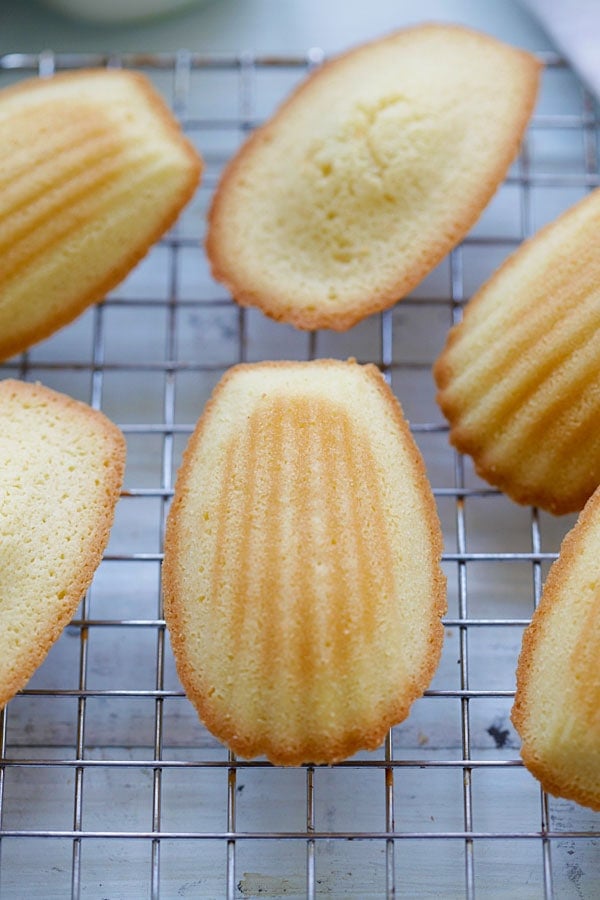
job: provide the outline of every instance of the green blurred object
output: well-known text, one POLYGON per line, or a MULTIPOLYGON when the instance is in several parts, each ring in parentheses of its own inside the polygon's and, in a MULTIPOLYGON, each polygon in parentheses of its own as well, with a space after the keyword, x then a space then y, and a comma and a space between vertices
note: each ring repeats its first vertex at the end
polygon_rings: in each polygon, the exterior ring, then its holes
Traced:
POLYGON ((91 22, 108 24, 123 23, 144 20, 167 15, 184 9, 206 4, 212 0, 42 0, 46 5, 70 17, 91 22))

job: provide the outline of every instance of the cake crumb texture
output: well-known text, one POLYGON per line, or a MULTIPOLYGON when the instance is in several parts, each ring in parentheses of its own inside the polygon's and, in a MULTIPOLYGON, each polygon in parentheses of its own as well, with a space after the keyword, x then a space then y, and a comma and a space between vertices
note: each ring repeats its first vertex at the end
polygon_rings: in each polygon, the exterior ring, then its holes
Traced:
POLYGON ((106 546, 123 477, 126 444, 120 430, 99 411, 40 385, 8 379, 0 382, 0 636, 0 709, 26 684, 74 614, 93 577, 106 546))
POLYGON ((276 764, 329 763, 380 745, 388 729, 408 715, 410 705, 427 688, 439 661, 443 632, 440 618, 445 610, 445 580, 440 568, 442 538, 434 501, 419 453, 393 394, 375 367, 328 360, 306 363, 260 363, 233 367, 220 382, 186 449, 168 520, 163 571, 165 613, 180 678, 205 725, 235 752, 248 759, 263 754, 276 764))
POLYGON ((440 406, 450 424, 450 442, 459 450, 472 456, 478 474, 519 503, 537 505, 555 514, 580 511, 600 483, 600 189, 595 190, 520 247, 466 305, 462 322, 451 330, 445 346, 434 367, 440 406))
POLYGON ((366 316, 396 303, 428 274, 470 229, 497 188, 516 155, 536 99, 540 66, 533 56, 480 33, 456 26, 432 24, 403 30, 343 54, 317 69, 246 143, 225 169, 211 206, 206 246, 214 276, 228 287, 238 304, 260 307, 267 315, 305 329, 328 328, 344 331, 366 316))
POLYGON ((549 572, 538 608, 525 632, 517 672, 517 690, 512 715, 513 722, 522 739, 521 755, 526 766, 548 792, 600 811, 600 487, 588 502, 574 527, 565 538, 558 558, 549 572))
POLYGON ((48 79, 32 79, 0 92, 0 360, 9 357, 56 331, 117 285, 171 225, 194 192, 200 178, 201 160, 191 144, 185 139, 171 113, 145 76, 123 70, 92 69, 60 74, 48 79))

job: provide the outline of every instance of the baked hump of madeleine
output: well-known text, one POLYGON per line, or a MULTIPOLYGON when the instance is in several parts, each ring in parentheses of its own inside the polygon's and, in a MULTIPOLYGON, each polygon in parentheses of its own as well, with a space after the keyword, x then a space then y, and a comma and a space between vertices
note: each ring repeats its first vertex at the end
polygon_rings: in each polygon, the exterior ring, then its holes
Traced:
POLYGON ((0 642, 0 709, 25 685, 71 618, 89 585, 106 546, 123 477, 126 443, 120 430, 101 413, 65 395, 36 384, 7 380, 0 382, 0 642))
POLYGON ((450 424, 450 442, 459 450, 472 456, 478 474, 520 503, 537 505, 555 514, 579 511, 600 483, 600 190, 596 190, 520 247, 467 304, 462 322, 451 330, 445 346, 434 367, 439 404, 450 424))
POLYGON ((587 503, 576 524, 563 541, 558 559, 550 569, 539 605, 524 636, 517 672, 517 690, 511 718, 522 739, 521 755, 526 766, 548 792, 600 811, 600 487, 587 503))
POLYGON ((440 569, 442 541, 435 505, 422 460, 397 402, 376 367, 330 360, 305 363, 260 363, 233 367, 219 383, 186 449, 168 519, 163 570, 165 613, 180 680, 203 721, 213 734, 244 758, 264 755, 275 764, 332 763, 363 749, 376 749, 390 727, 407 717, 411 703, 424 692, 438 663, 444 633, 440 619, 445 609, 445 580, 440 569))
POLYGON ((393 305, 422 280, 471 228, 502 180, 517 151, 536 98, 540 66, 533 56, 463 27, 432 24, 403 30, 345 53, 320 67, 299 87, 264 126, 257 129, 225 169, 211 206, 206 246, 214 277, 225 284, 239 304, 259 307, 265 314, 304 329, 347 329, 366 316, 393 305))
POLYGON ((64 326, 117 285, 174 221, 197 187, 201 169, 201 159, 182 133, 164 102, 144 76, 123 70, 89 70, 59 74, 49 79, 32 79, 0 92, 0 360, 12 356, 64 326))

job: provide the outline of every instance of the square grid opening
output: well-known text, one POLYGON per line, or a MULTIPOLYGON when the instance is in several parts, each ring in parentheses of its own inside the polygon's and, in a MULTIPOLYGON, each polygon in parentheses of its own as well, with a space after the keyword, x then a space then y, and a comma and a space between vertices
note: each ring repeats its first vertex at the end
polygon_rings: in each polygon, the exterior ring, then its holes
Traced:
POLYGON ((34 896, 74 898, 216 896, 354 897, 595 896, 600 889, 600 818, 589 810, 546 796, 519 761, 519 740, 509 720, 520 639, 540 595, 544 577, 574 517, 556 518, 518 507, 477 478, 468 460, 450 450, 445 423, 435 403, 431 366, 468 298, 519 243, 598 184, 598 110, 561 59, 546 53, 542 93, 520 155, 489 207, 463 243, 402 303, 342 334, 300 332, 238 307, 211 277, 202 248, 206 210, 220 173, 231 153, 323 56, 314 49, 303 58, 178 54, 104 56, 79 54, 10 54, 0 59, 0 85, 55 71, 98 65, 139 69, 149 75, 206 161, 203 184, 177 224, 120 286, 71 325, 0 367, 0 376, 39 380, 104 410, 124 430, 129 448, 125 484, 109 546, 81 608, 36 675, 0 716, 0 895, 6 900, 34 896), (444 655, 431 687, 379 749, 332 767, 275 768, 260 760, 245 763, 229 753, 200 724, 176 677, 161 607, 160 576, 165 518, 181 453, 210 392, 227 367, 239 361, 351 356, 379 365, 403 405, 428 468, 443 525, 449 598, 444 655))

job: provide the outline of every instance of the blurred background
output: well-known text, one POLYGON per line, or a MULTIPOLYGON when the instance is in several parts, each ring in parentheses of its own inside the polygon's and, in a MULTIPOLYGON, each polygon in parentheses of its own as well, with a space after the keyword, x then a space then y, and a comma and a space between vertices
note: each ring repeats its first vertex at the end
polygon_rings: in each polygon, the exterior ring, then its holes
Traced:
POLYGON ((172 51, 183 47, 192 50, 233 51, 250 49, 256 52, 304 52, 307 47, 318 46, 329 53, 399 26, 426 20, 461 22, 532 49, 543 50, 552 46, 548 37, 526 8, 516 0, 422 0, 417 3, 405 0, 259 0, 90 0, 4 0, 0 14, 0 52, 20 50, 36 52, 49 47, 55 50, 157 50, 172 51), (142 9, 155 11, 180 5, 177 11, 127 21, 127 17, 139 15, 142 9), (83 16, 107 20, 101 24, 77 18, 77 11, 83 16))

